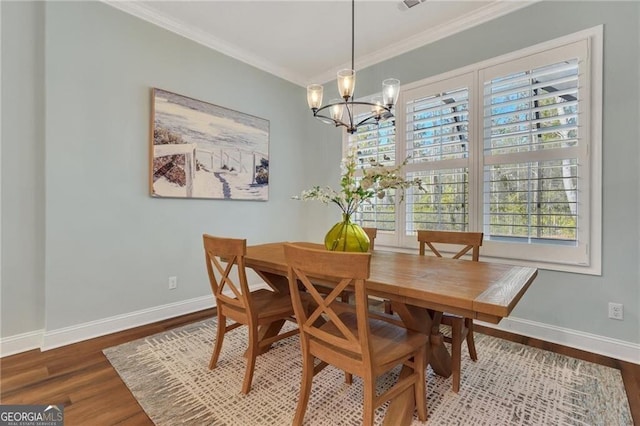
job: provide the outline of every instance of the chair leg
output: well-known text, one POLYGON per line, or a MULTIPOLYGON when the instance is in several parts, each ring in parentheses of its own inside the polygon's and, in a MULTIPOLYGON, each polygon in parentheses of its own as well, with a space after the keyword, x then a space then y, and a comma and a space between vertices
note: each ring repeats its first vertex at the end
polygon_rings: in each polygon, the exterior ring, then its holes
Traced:
POLYGON ((461 318, 454 321, 451 328, 452 341, 451 345, 452 357, 451 367, 452 365, 452 390, 457 393, 459 390, 460 383, 461 361, 462 330, 462 325, 463 319, 461 318))
POLYGON ((258 332, 257 327, 253 327, 249 326, 249 345, 247 353, 247 363, 242 389, 242 394, 248 394, 251 388, 252 381, 256 358, 259 352, 258 336, 258 332))
POLYGON ((307 352, 307 354, 303 355, 303 367, 301 384, 299 397, 295 415, 292 424, 294 426, 301 426, 303 422, 309 399, 314 371, 314 357, 307 352))
POLYGON ((473 327, 474 329, 473 319, 469 318, 465 318, 465 325, 468 331, 466 336, 467 344, 470 356, 473 361, 477 361, 477 354, 475 346, 474 337, 474 332, 473 327))
POLYGON ((349 385, 351 385, 353 382, 353 378, 352 374, 345 371, 345 383, 349 385))
POLYGON ((418 375, 417 383, 414 385, 415 391, 415 398, 419 421, 427 421, 426 392, 426 349, 424 346, 414 359, 415 368, 418 375))
POLYGON ((214 345, 214 349, 210 360, 209 367, 210 370, 215 368, 220 354, 224 337, 226 330, 226 317, 221 314, 218 308, 217 321, 217 327, 216 340, 214 345))
POLYGON ((366 374, 362 377, 363 381, 363 418, 362 422, 363 426, 373 426, 374 415, 375 383, 375 378, 366 374))
POLYGON ((389 300, 385 300, 384 303, 384 311, 385 313, 390 315, 393 314, 393 311, 391 303, 389 300))

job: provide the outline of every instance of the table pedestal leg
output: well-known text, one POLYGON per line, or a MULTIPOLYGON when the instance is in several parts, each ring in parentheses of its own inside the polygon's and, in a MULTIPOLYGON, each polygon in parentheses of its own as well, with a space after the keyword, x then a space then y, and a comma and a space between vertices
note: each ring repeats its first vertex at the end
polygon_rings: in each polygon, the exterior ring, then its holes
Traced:
MULTIPOLYGON (((267 325, 259 327, 258 334, 258 340, 259 342, 265 339, 279 335, 281 329, 285 322, 285 320, 278 320, 271 323, 267 326, 267 325)), ((258 354, 262 354, 267 352, 271 349, 271 345, 260 348, 258 354)))
MULTIPOLYGON (((419 307, 392 302, 393 311, 399 315, 407 328, 430 335, 426 353, 426 364, 431 365, 433 370, 438 374, 448 378, 451 374, 451 358, 443 342, 443 337, 439 330, 442 313, 427 310, 419 307)), ((411 423, 415 407, 415 399, 413 390, 409 388, 391 401, 383 423, 386 426, 396 425, 405 426, 411 423)), ((404 365, 400 373, 400 378, 408 376, 413 371, 404 365)))
MULTIPOLYGON (((288 281, 287 277, 266 272, 256 271, 261 278, 275 291, 288 294, 289 292, 288 281)), ((258 332, 258 340, 259 342, 278 335, 286 320, 278 320, 266 325, 260 326, 258 332)), ((258 355, 268 352, 271 346, 271 344, 260 349, 258 355)))
MULTIPOLYGON (((383 422, 383 426, 407 426, 411 424, 415 407, 415 397, 413 388, 409 388, 403 392, 391 401, 385 415, 383 422)), ((413 373, 412 369, 403 365, 398 380, 405 378, 413 373)))

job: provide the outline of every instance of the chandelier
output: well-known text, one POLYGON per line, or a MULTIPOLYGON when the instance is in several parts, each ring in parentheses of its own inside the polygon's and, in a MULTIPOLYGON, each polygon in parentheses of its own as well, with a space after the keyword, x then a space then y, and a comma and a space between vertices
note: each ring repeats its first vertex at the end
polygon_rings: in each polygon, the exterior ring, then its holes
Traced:
POLYGON ((323 92, 323 86, 318 84, 307 85, 307 102, 315 117, 326 123, 345 127, 348 133, 354 134, 361 125, 377 123, 393 118, 393 108, 397 101, 401 81, 393 78, 385 79, 382 83, 382 94, 372 97, 371 102, 359 101, 354 101, 353 97, 356 79, 356 75, 354 63, 354 38, 355 16, 355 0, 352 0, 352 20, 351 69, 344 69, 337 72, 337 83, 339 95, 343 99, 333 99, 326 105, 322 106, 323 92))

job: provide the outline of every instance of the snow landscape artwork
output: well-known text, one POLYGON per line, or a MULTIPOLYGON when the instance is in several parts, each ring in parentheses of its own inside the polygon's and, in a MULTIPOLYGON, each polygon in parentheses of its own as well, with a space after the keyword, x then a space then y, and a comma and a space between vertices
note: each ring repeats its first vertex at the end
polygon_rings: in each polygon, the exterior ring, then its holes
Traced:
POLYGON ((150 161, 150 192, 153 197, 227 199, 268 201, 269 167, 269 121, 191 98, 154 88, 152 92, 152 127, 150 161))

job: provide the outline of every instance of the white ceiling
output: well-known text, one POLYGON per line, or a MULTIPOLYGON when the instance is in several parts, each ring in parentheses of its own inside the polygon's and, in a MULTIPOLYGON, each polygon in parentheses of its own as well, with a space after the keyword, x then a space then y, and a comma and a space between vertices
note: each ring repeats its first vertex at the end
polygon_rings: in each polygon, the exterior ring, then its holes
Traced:
MULTIPOLYGON (((297 84, 304 86, 312 82, 321 83, 334 79, 337 70, 351 67, 351 2, 347 0, 315 0, 280 1, 266 0, 204 1, 180 0, 176 1, 105 1, 110 5, 138 17, 163 27, 244 62, 297 84)), ((355 55, 356 69, 363 68, 531 4, 534 1, 494 0, 490 1, 426 0, 410 9, 400 0, 357 0, 355 6, 355 55)))

